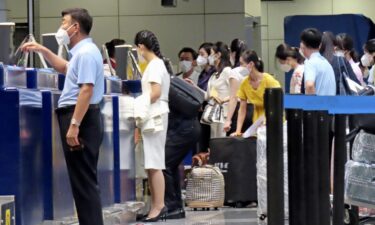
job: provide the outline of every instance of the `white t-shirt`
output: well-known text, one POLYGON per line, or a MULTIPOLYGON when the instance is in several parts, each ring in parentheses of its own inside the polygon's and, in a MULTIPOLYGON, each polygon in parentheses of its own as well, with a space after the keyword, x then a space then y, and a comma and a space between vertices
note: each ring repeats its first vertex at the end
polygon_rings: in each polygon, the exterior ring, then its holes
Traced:
MULTIPOLYGON (((208 85, 207 92, 207 96, 205 96, 209 98, 213 96, 211 95, 216 95, 222 100, 230 96, 229 75, 230 77, 231 71, 231 67, 225 67, 218 77, 217 78, 217 73, 214 73, 209 80, 208 85)), ((228 109, 228 103, 224 103, 223 105, 224 111, 224 115, 227 115, 228 109)))
POLYGON ((155 103, 151 104, 150 111, 150 115, 151 117, 169 112, 168 102, 169 98, 170 76, 165 66, 164 61, 158 58, 154 58, 156 59, 151 60, 147 66, 143 74, 142 81, 142 93, 151 93, 151 83, 153 82, 161 85, 161 95, 159 99, 155 103))
POLYGON ((230 79, 232 78, 240 82, 241 84, 242 82, 249 74, 245 67, 239 66, 240 67, 233 68, 231 71, 229 78, 230 79))
POLYGON ((230 95, 229 81, 229 77, 232 69, 229 67, 225 67, 219 76, 217 78, 217 73, 214 73, 209 80, 207 89, 208 97, 211 97, 213 91, 215 91, 218 95, 219 98, 224 99, 230 95))

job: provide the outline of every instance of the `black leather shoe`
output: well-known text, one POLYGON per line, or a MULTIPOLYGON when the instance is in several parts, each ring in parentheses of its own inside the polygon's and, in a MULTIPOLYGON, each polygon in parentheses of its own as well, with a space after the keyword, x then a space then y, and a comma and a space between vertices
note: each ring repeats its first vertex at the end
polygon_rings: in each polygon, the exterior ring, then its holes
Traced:
POLYGON ((182 208, 174 210, 173 211, 169 211, 166 216, 167 219, 182 219, 186 217, 184 209, 180 209, 182 208))
POLYGON ((137 214, 136 216, 136 220, 137 222, 141 221, 147 217, 147 214, 143 215, 145 214, 137 214))
POLYGON ((168 220, 167 219, 166 217, 168 210, 166 206, 164 206, 161 210, 159 214, 155 217, 151 218, 147 217, 142 220, 142 222, 158 222, 159 220, 164 221, 168 220))

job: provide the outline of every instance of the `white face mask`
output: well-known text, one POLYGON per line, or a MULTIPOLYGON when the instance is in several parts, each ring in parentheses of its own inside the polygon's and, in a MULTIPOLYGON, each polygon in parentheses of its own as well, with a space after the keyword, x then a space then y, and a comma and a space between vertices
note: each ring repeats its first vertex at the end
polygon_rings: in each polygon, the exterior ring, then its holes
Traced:
POLYGON ((336 50, 335 55, 341 57, 345 57, 345 53, 342 51, 337 51, 336 50))
POLYGON ((300 55, 305 58, 306 58, 306 57, 303 52, 301 48, 299 50, 300 55))
POLYGON ((235 66, 235 59, 232 57, 230 57, 230 62, 232 66, 235 66))
POLYGON ((239 74, 239 75, 244 77, 248 75, 249 75, 249 71, 246 67, 240 66, 233 69, 234 74, 235 73, 239 74))
POLYGON ((370 70, 366 69, 363 74, 363 75, 366 79, 369 75, 369 71, 370 70))
MULTIPOLYGON (((247 66, 245 67, 248 71, 248 72, 249 77, 252 71, 252 69, 247 66)), ((248 65, 249 65, 249 64, 248 63, 248 65)))
POLYGON ((56 40, 59 45, 68 45, 70 44, 70 40, 71 38, 74 34, 71 36, 69 36, 67 31, 75 24, 73 24, 67 29, 66 30, 60 27, 55 35, 56 40))
POLYGON ((190 61, 184 60, 179 62, 179 67, 181 72, 185 73, 189 72, 192 68, 192 62, 190 61))
POLYGON ((215 55, 210 55, 208 58, 209 65, 214 66, 215 66, 215 58, 216 60, 215 55))
POLYGON ((279 67, 281 71, 286 72, 290 72, 292 68, 289 64, 286 63, 284 64, 279 63, 279 67))
POLYGON ((196 61, 197 61, 197 65, 200 66, 205 66, 208 62, 208 61, 207 57, 202 57, 204 56, 199 55, 196 61))
POLYGON ((367 67, 371 66, 373 62, 373 58, 372 55, 371 55, 367 53, 366 53, 361 57, 361 61, 363 66, 367 67))

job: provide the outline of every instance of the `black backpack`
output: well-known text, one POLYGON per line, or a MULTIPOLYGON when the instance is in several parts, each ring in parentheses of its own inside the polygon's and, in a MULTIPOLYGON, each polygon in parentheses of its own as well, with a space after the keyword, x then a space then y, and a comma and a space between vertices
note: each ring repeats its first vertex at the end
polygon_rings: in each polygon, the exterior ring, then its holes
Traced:
POLYGON ((199 90, 195 87, 184 80, 174 76, 171 76, 170 84, 169 97, 169 106, 170 110, 177 112, 183 115, 187 118, 197 117, 199 109, 200 109, 204 101, 204 93, 199 90))

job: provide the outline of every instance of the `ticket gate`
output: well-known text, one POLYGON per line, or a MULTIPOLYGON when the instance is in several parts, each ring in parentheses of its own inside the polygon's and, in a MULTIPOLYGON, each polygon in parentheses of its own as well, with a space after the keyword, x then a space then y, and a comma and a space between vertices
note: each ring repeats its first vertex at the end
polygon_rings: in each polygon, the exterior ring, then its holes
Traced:
POLYGON ((16 224, 25 225, 29 225, 40 224, 43 220, 43 174, 43 129, 41 125, 43 120, 42 103, 42 96, 40 92, 33 90, 26 89, 27 85, 27 74, 25 69, 15 67, 0 65, 0 125, 2 132, 0 139, 0 195, 14 195, 16 200, 16 224))

